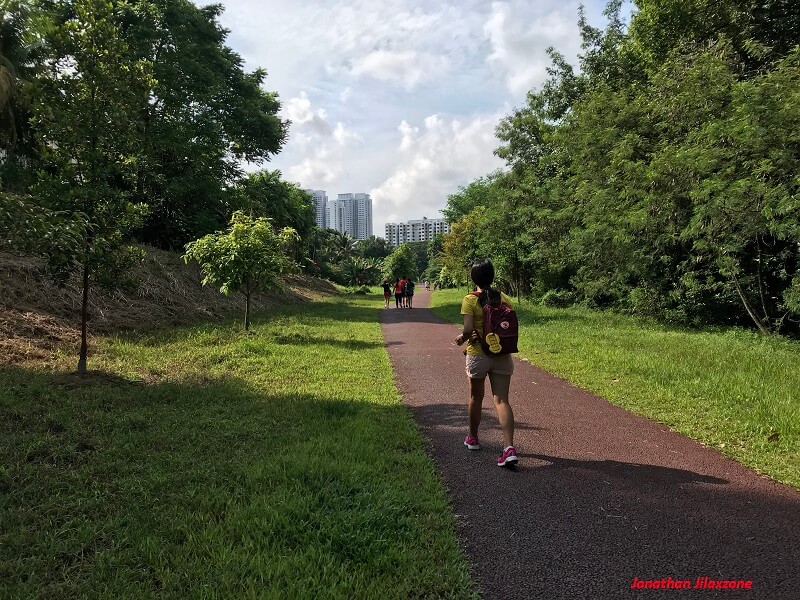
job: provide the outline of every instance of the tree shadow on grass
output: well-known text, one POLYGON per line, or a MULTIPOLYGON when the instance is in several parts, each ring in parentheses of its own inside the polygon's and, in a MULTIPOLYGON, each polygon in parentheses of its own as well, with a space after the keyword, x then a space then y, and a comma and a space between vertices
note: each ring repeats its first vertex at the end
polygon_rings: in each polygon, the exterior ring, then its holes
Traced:
MULTIPOLYGON (((434 531, 408 522, 427 519, 433 500, 417 488, 423 457, 404 406, 360 400, 356 389, 350 398, 334 385, 316 395, 273 392, 232 375, 203 381, 133 380, 110 373, 92 373, 74 386, 72 376, 16 367, 0 368, 0 519, 4 531, 14 531, 0 546, 0 562, 7 577, 0 578, 0 597, 68 597, 95 592, 123 598, 151 597, 151 585, 170 597, 191 597, 213 588, 226 597, 263 593, 262 561, 250 561, 255 551, 277 562, 274 584, 292 591, 295 578, 305 586, 314 584, 281 565, 281 558, 335 549, 336 566, 319 575, 319 594, 332 585, 346 586, 346 579, 337 579, 336 572, 360 573, 355 582, 371 576, 359 557, 391 553, 409 543, 419 548, 437 547, 434 531), (233 559, 228 563, 210 559, 218 551, 233 559), (241 541, 252 529, 252 548, 241 541), (220 587, 230 580, 237 590, 220 587), (287 496, 298 500, 274 503, 287 496), (174 568, 185 574, 176 579, 174 568), (381 511, 379 520, 369 511, 381 511)), ((439 574, 425 575, 425 565, 438 558, 432 553, 396 574, 422 589, 455 587, 453 568, 437 583, 439 574)))

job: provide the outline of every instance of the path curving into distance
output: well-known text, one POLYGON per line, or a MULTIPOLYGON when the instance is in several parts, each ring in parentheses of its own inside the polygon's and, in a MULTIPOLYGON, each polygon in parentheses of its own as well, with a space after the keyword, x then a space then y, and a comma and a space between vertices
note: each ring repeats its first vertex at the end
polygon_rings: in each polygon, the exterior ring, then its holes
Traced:
POLYGON ((427 307, 430 294, 423 291, 415 295, 415 309, 385 309, 381 314, 381 325, 399 389, 426 441, 426 445, 449 492, 460 536, 482 597, 489 600, 580 598, 593 599, 670 597, 800 599, 800 492, 760 475, 726 457, 655 422, 633 414, 517 358, 510 396, 517 424, 515 441, 521 464, 514 472, 496 467, 495 460, 501 451, 501 435, 487 386, 481 430, 482 451, 470 452, 462 444, 467 431, 466 408, 467 386, 462 349, 453 343, 460 329, 436 316, 427 307), (630 589, 635 580, 663 580, 696 582, 697 578, 752 580, 752 590, 694 589, 630 589))

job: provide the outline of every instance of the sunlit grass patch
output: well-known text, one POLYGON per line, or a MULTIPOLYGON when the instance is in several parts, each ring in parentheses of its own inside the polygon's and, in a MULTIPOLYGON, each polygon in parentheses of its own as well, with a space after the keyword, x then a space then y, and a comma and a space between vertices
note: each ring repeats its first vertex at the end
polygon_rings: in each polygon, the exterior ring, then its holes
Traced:
MULTIPOLYGON (((257 597, 272 598, 468 598, 474 595, 443 488, 421 446, 420 436, 399 399, 377 320, 382 298, 360 296, 289 307, 255 316, 250 336, 236 322, 183 328, 147 335, 99 339, 89 367, 107 374, 88 385, 67 385, 43 371, 8 367, 0 376, 0 597, 43 598, 257 597)), ((63 357, 63 369, 71 367, 72 357, 63 357)))
MULTIPOLYGON (((779 480, 800 487, 800 343, 779 337, 767 337, 740 329, 695 331, 672 327, 647 320, 611 313, 578 308, 555 309, 524 302, 517 307, 521 324, 520 355, 549 371, 633 411, 664 423, 678 431, 719 449, 726 454, 779 480)), ((455 323, 460 322, 459 307, 464 290, 444 290, 433 294, 431 305, 437 314, 455 323)))

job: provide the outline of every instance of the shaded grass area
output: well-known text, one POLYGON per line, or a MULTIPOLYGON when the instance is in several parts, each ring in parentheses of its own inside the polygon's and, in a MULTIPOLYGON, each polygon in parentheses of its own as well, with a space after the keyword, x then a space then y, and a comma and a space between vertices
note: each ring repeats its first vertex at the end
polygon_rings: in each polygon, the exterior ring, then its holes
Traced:
MULTIPOLYGON (((396 391, 377 319, 381 299, 360 297, 286 307, 255 319, 251 336, 232 323, 182 328, 151 335, 104 338, 90 358, 90 367, 99 370, 88 382, 15 366, 0 370, 0 598, 475 598, 443 488, 421 446, 421 439, 396 391)), ((73 361, 64 356, 64 371, 73 361)))
MULTIPOLYGON (((555 309, 524 302, 517 308, 521 324, 520 356, 547 370, 632 411, 663 423, 783 482, 800 487, 800 343, 779 337, 767 337, 739 329, 697 331, 681 329, 634 317, 579 308, 555 309)), ((438 315, 455 323, 461 322, 459 309, 464 290, 443 290, 432 295, 431 306, 438 315)))

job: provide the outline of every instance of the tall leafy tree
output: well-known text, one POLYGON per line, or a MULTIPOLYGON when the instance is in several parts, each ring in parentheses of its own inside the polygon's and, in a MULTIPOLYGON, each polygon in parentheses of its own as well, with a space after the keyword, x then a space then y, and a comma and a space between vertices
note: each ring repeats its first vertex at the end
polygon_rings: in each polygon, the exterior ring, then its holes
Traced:
POLYGON ((271 219, 275 227, 293 227, 303 240, 307 239, 315 225, 314 205, 309 194, 296 185, 283 180, 280 171, 264 171, 248 174, 237 187, 239 208, 256 216, 264 216, 271 219))
POLYGON ((149 65, 144 61, 132 60, 118 21, 124 3, 117 0, 71 0, 56 5, 60 17, 49 34, 48 77, 40 79, 35 96, 33 121, 44 166, 34 191, 46 207, 69 215, 82 223, 80 244, 50 257, 52 267, 65 275, 78 266, 82 285, 81 316, 81 345, 77 372, 85 374, 87 365, 87 325, 92 281, 111 286, 119 282, 135 252, 125 242, 125 232, 137 223, 144 211, 132 202, 128 191, 135 172, 141 139, 135 126, 140 97, 151 84, 149 65))
POLYGON ((417 274, 414 272, 415 266, 415 259, 414 254, 408 244, 400 244, 383 262, 383 276, 393 282, 396 278, 409 277, 413 277, 417 274))
POLYGON ((342 262, 348 260, 354 254, 356 246, 356 240, 348 233, 335 230, 329 230, 328 241, 331 254, 331 259, 337 262, 342 262))
POLYGON ((364 258, 372 258, 381 259, 391 254, 392 248, 386 240, 373 235, 368 237, 365 239, 358 242, 356 250, 359 255, 364 258))
POLYGON ((277 94, 263 89, 266 78, 266 70, 244 71, 242 57, 226 45, 228 31, 220 25, 221 4, 198 7, 188 0, 132 0, 125 16, 126 33, 132 55, 153 64, 154 84, 140 95, 138 126, 145 141, 143 158, 138 165, 135 184, 136 198, 150 206, 150 215, 140 234, 144 240, 166 247, 177 248, 199 235, 219 229, 236 209, 233 188, 242 175, 240 162, 261 163, 280 150, 286 138, 287 124, 278 117, 279 103, 277 94))
POLYGON ((31 178, 29 162, 35 155, 35 145, 30 124, 33 81, 41 73, 44 43, 43 36, 48 23, 47 14, 33 9, 32 3, 21 0, 3 0, 0 11, 0 151, 0 186, 22 192, 31 178))
POLYGON ((581 10, 578 17, 583 46, 577 72, 556 49, 548 50, 552 61, 546 84, 528 94, 526 104, 501 121, 496 133, 503 143, 495 152, 507 162, 508 171, 477 180, 449 198, 447 213, 453 225, 440 258, 451 273, 463 272, 472 252, 491 256, 497 262, 499 278, 519 282, 540 294, 553 288, 568 288, 569 294, 585 301, 697 324, 716 322, 745 324, 749 320, 762 331, 798 331, 797 197, 796 82, 799 5, 782 1, 719 1, 639 0, 628 29, 621 18, 621 1, 610 0, 605 11, 606 27, 592 27, 581 10))

